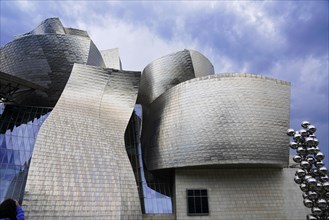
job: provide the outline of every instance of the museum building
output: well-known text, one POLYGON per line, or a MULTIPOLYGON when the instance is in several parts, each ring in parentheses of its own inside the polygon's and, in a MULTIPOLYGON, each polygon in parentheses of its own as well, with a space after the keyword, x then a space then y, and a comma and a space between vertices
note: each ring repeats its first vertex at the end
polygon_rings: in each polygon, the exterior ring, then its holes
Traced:
POLYGON ((27 219, 215 219, 231 220, 242 219, 281 219, 297 220, 304 219, 308 211, 303 205, 302 193, 293 180, 296 169, 289 162, 289 137, 285 133, 289 127, 290 105, 290 83, 256 74, 234 73, 215 74, 213 65, 205 56, 196 51, 187 49, 163 56, 147 65, 142 72, 123 70, 118 49, 99 51, 86 31, 64 27, 58 18, 48 18, 30 32, 16 36, 14 40, 0 48, 0 114, 0 200, 15 198, 22 203, 27 219))

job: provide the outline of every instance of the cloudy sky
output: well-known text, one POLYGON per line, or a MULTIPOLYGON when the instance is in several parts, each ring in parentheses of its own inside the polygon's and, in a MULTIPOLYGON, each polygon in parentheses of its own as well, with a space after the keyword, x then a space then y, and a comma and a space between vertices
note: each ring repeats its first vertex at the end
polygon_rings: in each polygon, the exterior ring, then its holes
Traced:
POLYGON ((148 63, 161 56, 187 48, 197 50, 207 56, 214 65, 216 73, 234 72, 259 74, 291 82, 291 127, 299 130, 301 121, 307 120, 314 124, 318 129, 317 133, 322 151, 327 155, 326 165, 329 161, 328 140, 328 47, 328 1, 207 1, 193 1, 189 2, 179 1, 148 1, 144 2, 130 1, 122 2, 116 1, 14 1, 1 0, 1 25, 0 34, 1 46, 13 40, 13 36, 30 31, 43 20, 49 17, 59 17, 64 26, 87 30, 93 40, 100 50, 112 48, 119 48, 124 70, 142 70, 148 63))

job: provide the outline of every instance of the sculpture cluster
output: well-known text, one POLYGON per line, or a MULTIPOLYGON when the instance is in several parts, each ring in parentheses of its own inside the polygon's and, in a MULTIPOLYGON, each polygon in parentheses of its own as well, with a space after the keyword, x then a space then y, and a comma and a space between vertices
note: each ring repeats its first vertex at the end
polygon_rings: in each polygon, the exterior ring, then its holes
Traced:
POLYGON ((306 207, 311 208, 312 214, 307 215, 307 220, 329 220, 329 184, 328 171, 323 162, 324 156, 318 147, 319 142, 315 135, 316 130, 315 126, 304 120, 301 125, 302 129, 298 131, 289 128, 286 134, 294 139, 289 144, 291 149, 296 149, 296 154, 293 158, 294 161, 300 165, 300 167, 296 172, 294 180, 300 187, 303 192, 304 204, 306 207))

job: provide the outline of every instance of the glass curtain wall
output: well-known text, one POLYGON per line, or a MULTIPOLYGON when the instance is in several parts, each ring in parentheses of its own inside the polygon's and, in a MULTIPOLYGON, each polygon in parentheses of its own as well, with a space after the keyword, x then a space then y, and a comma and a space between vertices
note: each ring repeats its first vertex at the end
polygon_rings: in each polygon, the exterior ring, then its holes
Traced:
POLYGON ((22 203, 27 177, 28 171, 34 146, 38 132, 42 124, 50 113, 51 108, 32 107, 11 105, 4 105, 4 103, 0 103, 0 184, 0 202, 8 198, 13 198, 22 203))
POLYGON ((170 185, 167 183, 159 181, 149 172, 145 168, 143 165, 141 148, 140 139, 142 120, 142 110, 140 105, 136 105, 133 113, 125 133, 125 139, 126 149, 133 169, 138 187, 142 210, 143 214, 164 214, 173 213, 172 202, 172 197, 173 193, 170 185))

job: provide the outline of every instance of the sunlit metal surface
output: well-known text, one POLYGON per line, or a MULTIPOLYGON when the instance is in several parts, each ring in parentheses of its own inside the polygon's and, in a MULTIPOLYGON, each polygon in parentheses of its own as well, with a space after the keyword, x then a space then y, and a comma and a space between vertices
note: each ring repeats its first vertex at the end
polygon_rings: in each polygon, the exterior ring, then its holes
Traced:
POLYGON ((110 49, 101 51, 101 54, 103 58, 106 68, 111 68, 115 69, 122 70, 122 66, 121 61, 119 54, 119 49, 117 48, 112 48, 114 49, 110 49))
POLYGON ((145 161, 148 169, 152 170, 190 166, 213 165, 239 165, 245 167, 246 165, 287 167, 289 153, 286 144, 288 140, 284 131, 289 127, 289 114, 290 84, 286 82, 252 74, 225 74, 198 78, 184 82, 170 89, 155 100, 148 108, 149 112, 144 118, 143 124, 142 143, 145 161))
POLYGON ((27 183, 24 205, 28 219, 35 219, 39 217, 51 219, 57 218, 68 219, 72 218, 89 219, 141 219, 141 211, 136 182, 125 148, 124 139, 124 133, 135 104, 140 77, 140 72, 116 71, 85 65, 75 64, 72 71, 71 76, 57 104, 41 129, 37 139, 27 183))
POLYGON ((289 145, 291 149, 296 149, 295 145, 298 147, 296 153, 294 161, 302 168, 297 170, 294 179, 297 185, 298 183, 303 193, 305 207, 310 208, 312 213, 307 215, 307 219, 329 219, 329 192, 328 171, 323 162, 324 154, 317 149, 318 141, 315 135, 316 127, 307 121, 303 121, 301 124, 302 130, 296 131, 291 128, 287 130, 287 135, 291 137, 294 141, 291 141, 289 145))
POLYGON ((37 28, 30 32, 19 36, 13 41, 0 48, 0 71, 29 82, 46 88, 46 91, 35 90, 33 93, 27 93, 15 98, 13 101, 18 104, 34 106, 54 106, 61 94, 70 75, 74 63, 88 64, 105 67, 101 54, 85 32, 74 29, 65 29, 58 18, 51 18, 42 22, 37 28))
POLYGON ((156 60, 152 62, 144 68, 142 75, 141 84, 138 96, 138 100, 137 102, 142 104, 147 105, 151 103, 163 93, 169 89, 185 81, 192 79, 196 77, 214 74, 214 70, 213 66, 208 59, 197 51, 184 50, 171 54, 167 55, 156 60))

